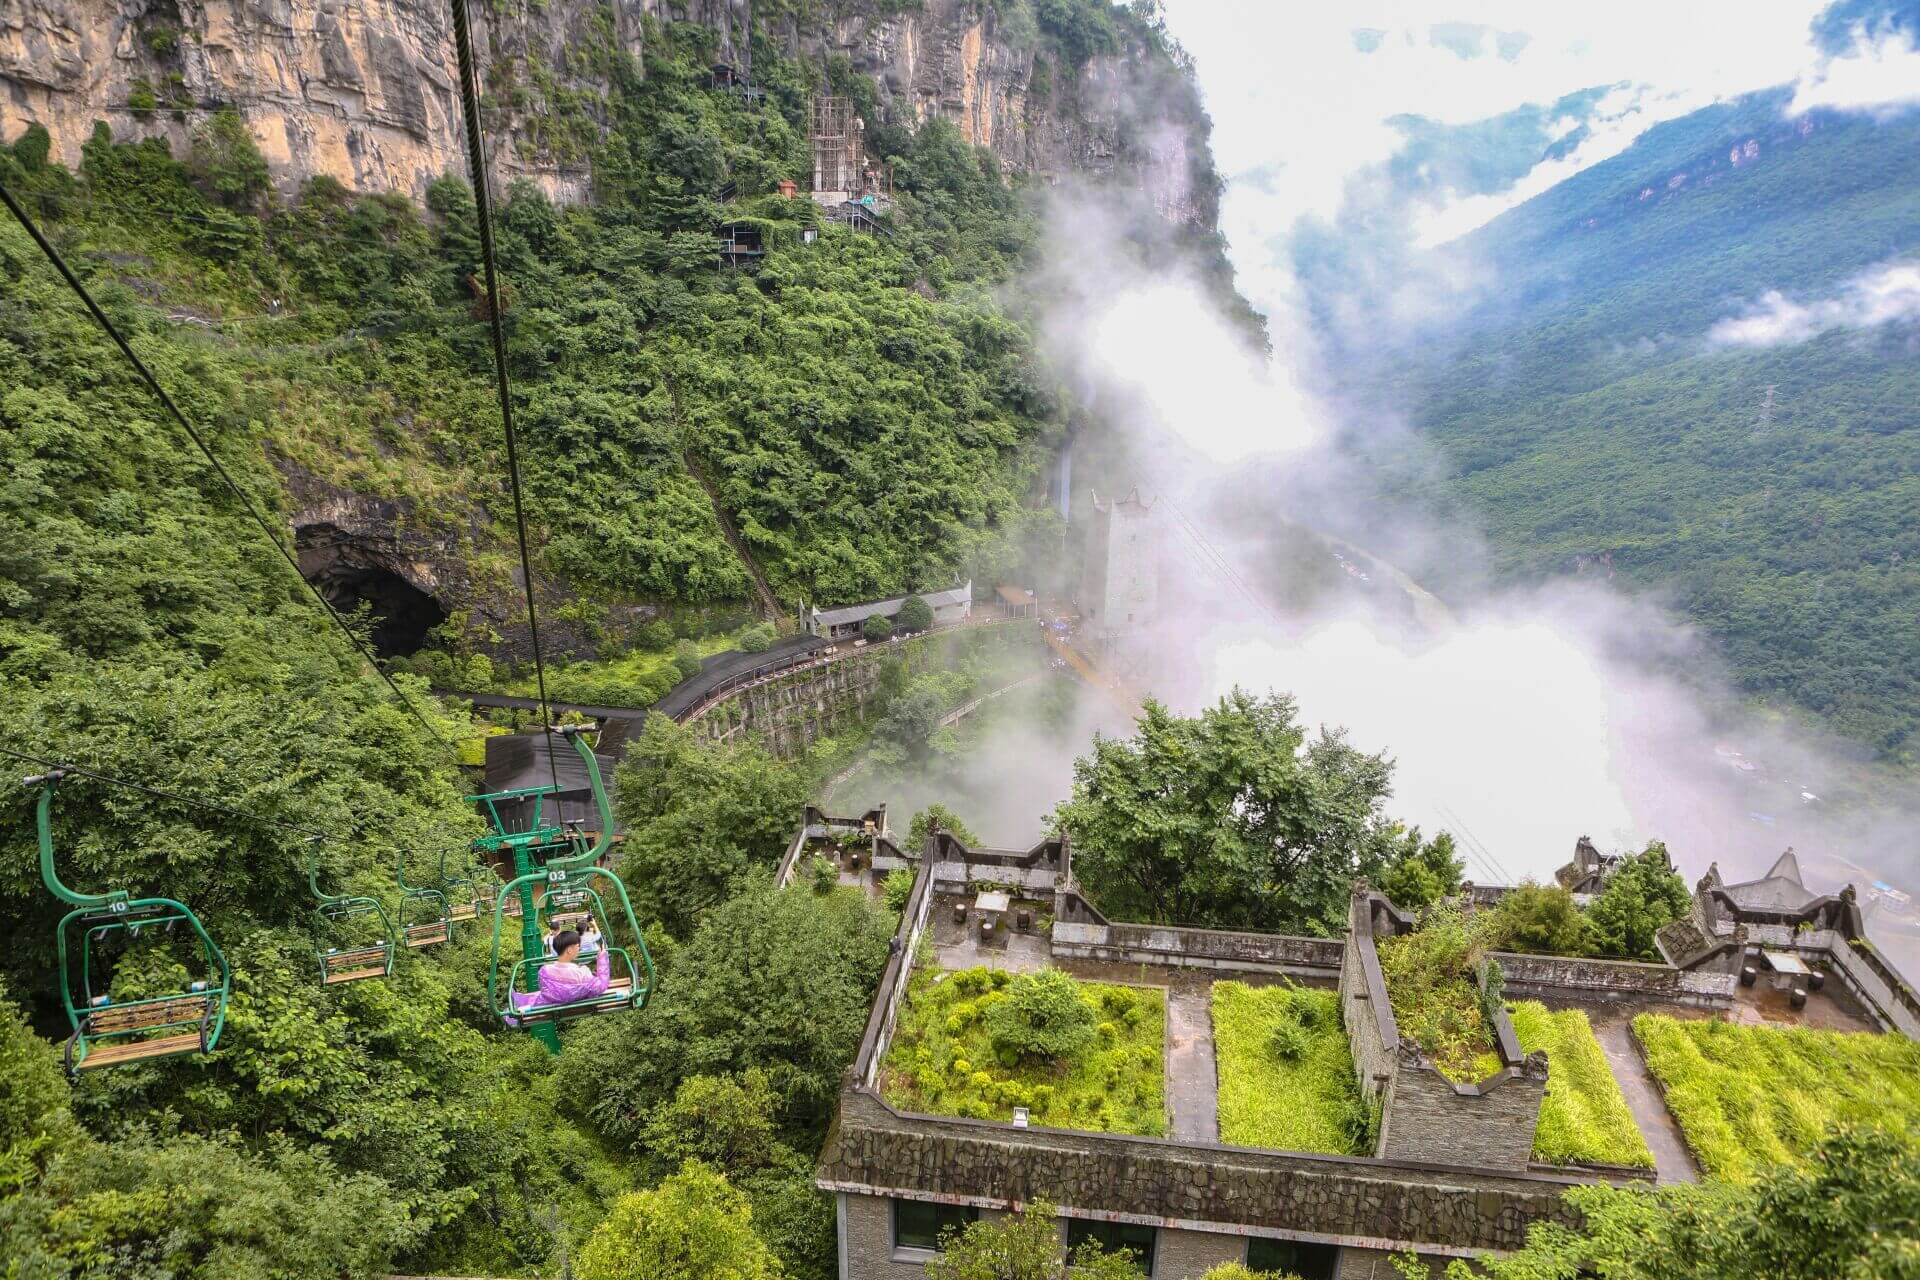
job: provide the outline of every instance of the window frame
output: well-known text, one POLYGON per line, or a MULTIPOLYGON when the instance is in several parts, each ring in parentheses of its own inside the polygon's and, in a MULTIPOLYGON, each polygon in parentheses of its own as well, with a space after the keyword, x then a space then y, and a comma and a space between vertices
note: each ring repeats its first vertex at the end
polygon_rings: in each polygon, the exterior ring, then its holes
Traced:
POLYGON ((1249 1236, 1244 1261, 1249 1270, 1261 1274, 1279 1273, 1299 1276, 1306 1280, 1332 1280, 1339 1275, 1340 1257, 1340 1246, 1317 1242, 1265 1236, 1249 1236), (1257 1244, 1290 1250, 1297 1254, 1302 1250, 1309 1250, 1326 1261, 1324 1269, 1308 1271, 1299 1269, 1302 1259, 1296 1256, 1284 1266, 1277 1268, 1261 1268, 1254 1265, 1254 1251, 1257 1244))
POLYGON ((948 1229, 961 1229, 979 1219, 978 1207, 903 1197, 889 1197, 890 1234, 893 1253, 897 1258, 902 1254, 917 1258, 931 1257, 943 1251, 938 1242, 948 1229), (902 1239, 901 1212, 903 1205, 927 1209, 935 1215, 936 1225, 932 1237, 934 1244, 907 1243, 902 1239))
POLYGON ((1067 1217, 1064 1238, 1064 1246, 1069 1263, 1078 1244, 1090 1238, 1097 1239, 1105 1251, 1125 1249, 1140 1255, 1141 1247, 1117 1238, 1128 1231, 1149 1233, 1143 1256, 1140 1260, 1144 1274, 1151 1279, 1157 1264, 1159 1227, 1150 1225, 1089 1218, 1067 1217), (1101 1237, 1109 1234, 1116 1238, 1112 1241, 1101 1237), (1077 1231, 1081 1240, 1074 1239, 1077 1231))

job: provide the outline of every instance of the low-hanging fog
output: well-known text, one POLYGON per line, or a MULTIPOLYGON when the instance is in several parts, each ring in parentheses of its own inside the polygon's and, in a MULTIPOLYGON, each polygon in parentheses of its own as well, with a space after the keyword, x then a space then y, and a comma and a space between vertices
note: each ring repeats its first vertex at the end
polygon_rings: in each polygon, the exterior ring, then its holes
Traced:
MULTIPOLYGON (((1597 574, 1521 586, 1489 586, 1470 521, 1441 521, 1387 495, 1365 460, 1389 446, 1402 473, 1421 467, 1423 443, 1396 423, 1363 419, 1318 389, 1330 385, 1309 323, 1269 309, 1272 356, 1252 351, 1204 285, 1166 266, 1142 267, 1136 249, 1149 232, 1112 199, 1055 192, 1049 202, 1056 226, 1042 327, 1052 364, 1080 401, 1072 510, 1082 522, 1090 493, 1138 488, 1152 502, 1161 557, 1159 615, 1116 660, 1134 684, 1189 712, 1236 686, 1293 695, 1307 723, 1346 728, 1354 744, 1395 760, 1394 816, 1457 835, 1472 878, 1487 883, 1549 877, 1583 833, 1613 851, 1665 839, 1690 881, 1715 860, 1729 881, 1756 876, 1792 845, 1816 891, 1881 878, 1912 884, 1914 813, 1870 789, 1871 773, 1841 746, 1750 710, 1717 679, 1711 646, 1649 599, 1632 597, 1597 574)), ((901 821, 932 799, 952 805, 991 844, 1022 847, 1040 836, 1094 730, 1115 731, 1113 709, 1090 691, 1071 720, 1042 723, 1009 699, 962 760, 854 781, 840 801, 890 799, 901 821)), ((1909 969, 1920 969, 1920 945, 1896 935, 1882 940, 1909 969)))

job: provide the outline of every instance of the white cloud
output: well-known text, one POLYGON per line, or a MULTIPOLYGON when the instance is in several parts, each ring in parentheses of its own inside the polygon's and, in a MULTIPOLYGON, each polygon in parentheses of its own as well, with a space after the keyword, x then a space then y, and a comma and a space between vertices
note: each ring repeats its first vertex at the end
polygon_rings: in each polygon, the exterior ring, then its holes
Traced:
POLYGON ((1606 84, 1645 86, 1655 95, 1681 93, 1706 101, 1792 81, 1818 62, 1807 28, 1826 0, 1699 0, 1680 6, 1661 0, 1623 0, 1604 6, 1544 6, 1524 0, 1460 0, 1442 10, 1411 0, 1363 0, 1347 5, 1248 5, 1237 0, 1167 0, 1167 21, 1193 56, 1215 126, 1215 150, 1223 172, 1230 180, 1259 167, 1278 164, 1285 178, 1261 191, 1268 225, 1277 228, 1304 214, 1336 215, 1349 177, 1394 155, 1403 137, 1387 120, 1408 113, 1454 125, 1484 119, 1530 104, 1545 105, 1582 88, 1606 84), (1532 37, 1509 59, 1488 49, 1469 59, 1430 38, 1439 18, 1532 37), (1369 53, 1356 45, 1354 31, 1369 28, 1385 33, 1369 53))
POLYGON ((1825 62, 1800 77, 1789 112, 1795 116, 1817 107, 1884 113, 1920 104, 1920 46, 1907 34, 1887 31, 1875 37, 1862 30, 1856 32, 1854 46, 1848 55, 1825 62))
POLYGON ((1708 332, 1708 341, 1720 346, 1767 347, 1800 343, 1833 329, 1864 329, 1897 322, 1920 319, 1920 261, 1887 263, 1847 281, 1833 297, 1797 303, 1778 291, 1769 291, 1746 313, 1717 322, 1708 332))

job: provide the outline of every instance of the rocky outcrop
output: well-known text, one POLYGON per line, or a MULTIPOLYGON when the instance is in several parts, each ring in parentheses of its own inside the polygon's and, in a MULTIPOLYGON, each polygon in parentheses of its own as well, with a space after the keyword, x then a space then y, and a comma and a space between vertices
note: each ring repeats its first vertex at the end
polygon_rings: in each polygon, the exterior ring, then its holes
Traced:
MULTIPOLYGON (((8 0, 0 6, 0 136, 10 141, 32 122, 48 127, 56 160, 74 166, 96 121, 106 121, 120 139, 159 136, 184 156, 195 124, 228 105, 241 112, 283 189, 322 173, 358 190, 401 191, 418 197, 435 177, 464 170, 448 0, 8 0)), ((994 149, 1005 168, 1049 177, 1126 169, 1169 220, 1211 226, 1215 205, 1198 100, 1164 55, 1140 45, 1069 69, 1042 51, 1031 27, 1014 32, 984 0, 927 0, 916 12, 848 17, 814 30, 784 18, 757 20, 758 40, 813 62, 837 54, 876 79, 886 119, 907 125, 947 117, 973 142, 994 149)), ((581 200, 591 195, 591 173, 579 148, 554 130, 546 93, 557 88, 584 90, 586 102, 604 96, 610 52, 640 53, 647 19, 684 18, 711 26, 724 56, 745 30, 751 0, 549 0, 539 5, 496 2, 473 4, 489 93, 490 161, 499 177, 530 177, 558 200, 581 200)))

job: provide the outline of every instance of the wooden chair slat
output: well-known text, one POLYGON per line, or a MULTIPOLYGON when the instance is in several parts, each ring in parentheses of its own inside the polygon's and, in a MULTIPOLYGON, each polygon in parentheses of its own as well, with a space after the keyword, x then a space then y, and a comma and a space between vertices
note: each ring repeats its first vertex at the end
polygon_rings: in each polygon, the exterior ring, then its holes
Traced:
POLYGON ((78 1070, 109 1066, 121 1063, 196 1051, 200 1048, 200 1034, 195 1031, 178 1035, 134 1041, 113 1042, 94 1046, 78 1064, 78 1070))

